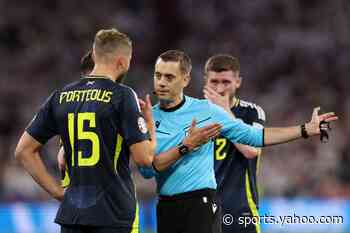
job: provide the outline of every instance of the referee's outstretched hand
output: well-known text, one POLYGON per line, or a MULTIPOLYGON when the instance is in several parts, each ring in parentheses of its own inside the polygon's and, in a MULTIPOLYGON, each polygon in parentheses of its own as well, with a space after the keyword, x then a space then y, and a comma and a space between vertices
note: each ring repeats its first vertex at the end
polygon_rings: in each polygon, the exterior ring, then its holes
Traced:
POLYGON ((199 128, 197 128, 196 123, 196 119, 193 119, 191 125, 190 130, 189 128, 188 133, 183 142, 183 144, 187 146, 190 150, 191 151, 202 145, 207 143, 210 140, 218 136, 220 133, 222 127, 221 125, 217 123, 213 123, 203 127, 199 128))
POLYGON ((322 114, 319 115, 320 107, 315 107, 317 108, 314 108, 311 121, 305 124, 306 130, 309 136, 319 135, 321 132, 321 130, 326 130, 326 131, 330 129, 328 124, 319 124, 322 122, 329 123, 338 120, 338 116, 333 112, 330 112, 322 114))

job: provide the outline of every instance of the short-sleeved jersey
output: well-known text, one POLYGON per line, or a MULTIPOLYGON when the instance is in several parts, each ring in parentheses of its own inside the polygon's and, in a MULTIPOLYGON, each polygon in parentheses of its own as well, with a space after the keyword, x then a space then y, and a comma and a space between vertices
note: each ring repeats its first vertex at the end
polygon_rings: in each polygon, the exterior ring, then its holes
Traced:
MULTIPOLYGON (((248 159, 239 151, 237 149, 232 142, 223 136, 221 136, 215 140, 214 160, 215 158, 215 174, 218 186, 217 191, 221 201, 222 202, 223 214, 230 214, 234 216, 246 215, 250 212, 250 214, 254 214, 258 207, 258 194, 256 180, 256 176, 260 159, 260 155, 253 159, 248 159)), ((237 118, 241 119, 246 123, 252 125, 257 128, 263 128, 265 120, 265 114, 262 108, 252 103, 237 99, 237 100, 234 106, 231 110, 237 118)))
POLYGON ((137 97, 132 89, 124 85, 118 84, 106 78, 93 76, 89 76, 81 79, 52 94, 45 103, 27 128, 27 132, 40 143, 44 144, 55 135, 59 135, 63 143, 69 178, 69 184, 65 192, 64 199, 60 206, 55 221, 60 224, 71 224, 118 227, 132 227, 136 214, 136 202, 134 186, 129 167, 130 145, 149 139, 148 132, 137 101, 137 97))
MULTIPOLYGON (((259 147, 263 146, 263 130, 252 127, 244 123, 240 120, 233 118, 220 107, 211 103, 207 100, 202 100, 186 96, 185 95, 183 104, 178 106, 174 109, 161 109, 159 105, 154 106, 153 111, 153 116, 155 121, 157 141, 156 156, 161 156, 159 154, 179 145, 184 139, 193 119, 196 119, 197 127, 202 127, 215 122, 222 124, 222 134, 232 141, 259 147)), ((159 194, 164 195, 172 195, 207 188, 216 189, 216 184, 214 170, 214 161, 212 156, 214 148, 213 141, 208 142, 199 148, 185 155, 167 169, 159 173, 155 173, 148 169, 140 169, 141 173, 146 177, 151 177, 155 175, 159 194)))

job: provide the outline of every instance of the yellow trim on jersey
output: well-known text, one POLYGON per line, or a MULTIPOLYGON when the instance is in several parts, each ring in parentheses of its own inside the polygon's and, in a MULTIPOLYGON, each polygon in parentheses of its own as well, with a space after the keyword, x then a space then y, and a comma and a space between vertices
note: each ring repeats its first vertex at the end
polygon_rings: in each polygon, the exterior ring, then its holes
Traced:
POLYGON ((115 150, 114 163, 114 167, 116 174, 117 172, 117 165, 118 161, 122 148, 123 137, 119 134, 117 136, 116 148, 115 150))
POLYGON ((74 128, 74 113, 68 113, 68 130, 69 138, 71 149, 72 166, 73 168, 75 164, 75 157, 74 150, 75 146, 74 141, 74 133, 75 135, 74 128))
POLYGON ((70 184, 70 179, 68 171, 68 167, 66 166, 64 178, 61 180, 61 186, 64 188, 68 187, 70 184))
POLYGON ((132 229, 131 233, 139 233, 139 206, 137 202, 136 203, 136 208, 135 217, 133 222, 132 229))
POLYGON ((236 100, 235 107, 237 107, 239 105, 240 101, 240 99, 238 97, 236 100))
POLYGON ((233 97, 234 101, 234 103, 232 107, 237 107, 239 104, 239 99, 235 97, 233 97))
MULTIPOLYGON (((253 217, 258 218, 259 218, 259 214, 255 203, 253 199, 253 198, 250 185, 249 178, 248 170, 246 170, 245 177, 245 183, 246 193, 248 204, 249 207, 253 215, 253 217)), ((255 225, 257 233, 261 233, 260 225, 258 221, 258 224, 255 225)))
POLYGON ((259 174, 260 170, 261 159, 262 149, 258 148, 257 151, 258 149, 257 160, 256 171, 256 175, 259 174))

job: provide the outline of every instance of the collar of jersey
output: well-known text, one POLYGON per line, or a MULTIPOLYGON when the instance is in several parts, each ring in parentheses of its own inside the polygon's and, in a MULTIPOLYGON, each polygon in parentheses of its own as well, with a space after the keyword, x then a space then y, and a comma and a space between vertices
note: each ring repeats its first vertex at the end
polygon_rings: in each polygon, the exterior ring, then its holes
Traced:
POLYGON ((239 106, 239 102, 240 102, 239 98, 236 97, 235 103, 234 104, 232 108, 230 109, 233 109, 239 106))
POLYGON ((162 111, 169 112, 173 112, 177 110, 182 107, 185 103, 186 102, 186 98, 184 95, 183 98, 181 102, 177 105, 173 107, 169 108, 161 108, 159 105, 159 107, 162 111))
POLYGON ((113 82, 115 82, 106 76, 100 75, 82 75, 82 77, 81 75, 82 79, 92 80, 96 81, 97 80, 108 80, 113 82))

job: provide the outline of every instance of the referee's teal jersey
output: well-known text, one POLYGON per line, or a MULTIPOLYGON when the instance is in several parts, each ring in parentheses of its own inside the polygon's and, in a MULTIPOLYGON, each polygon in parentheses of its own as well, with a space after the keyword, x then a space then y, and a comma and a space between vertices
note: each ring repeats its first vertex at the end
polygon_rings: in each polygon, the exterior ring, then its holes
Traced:
MULTIPOLYGON (((222 129, 221 134, 232 141, 257 147, 262 147, 264 140, 264 130, 256 128, 246 124, 242 121, 231 116, 220 107, 205 100, 196 99, 185 95, 183 102, 174 108, 170 109, 163 109, 158 105, 153 106, 153 114, 156 127, 157 143, 156 153, 157 155, 179 145, 184 139, 191 125, 192 120, 196 118, 197 127, 202 127, 212 123, 218 123, 222 125, 222 129)), ((141 173, 147 178, 155 177, 157 181, 157 190, 160 195, 173 195, 207 188, 216 189, 217 186, 215 178, 213 153, 214 145, 213 141, 210 141, 191 153, 185 155, 167 169, 159 173, 147 168, 140 168, 141 173)))

